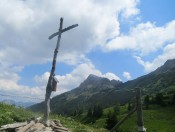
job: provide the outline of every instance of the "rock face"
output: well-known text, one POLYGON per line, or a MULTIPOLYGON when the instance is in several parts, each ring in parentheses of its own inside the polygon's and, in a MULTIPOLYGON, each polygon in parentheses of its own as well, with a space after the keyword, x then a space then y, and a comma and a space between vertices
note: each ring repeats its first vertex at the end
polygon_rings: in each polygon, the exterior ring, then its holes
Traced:
POLYGON ((2 126, 1 125, 0 131, 3 130, 3 132, 13 131, 18 132, 70 132, 67 128, 63 127, 59 120, 57 120, 49 121, 49 124, 47 125, 45 125, 42 123, 37 119, 33 120, 32 120, 28 122, 19 123, 9 124, 2 126))

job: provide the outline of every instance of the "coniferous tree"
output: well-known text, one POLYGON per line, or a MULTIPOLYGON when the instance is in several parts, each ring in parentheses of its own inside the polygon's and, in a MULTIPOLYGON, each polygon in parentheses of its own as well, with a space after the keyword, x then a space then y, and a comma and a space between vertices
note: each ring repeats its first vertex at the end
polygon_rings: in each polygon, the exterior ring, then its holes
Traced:
POLYGON ((115 114, 119 115, 120 113, 120 104, 117 102, 114 107, 113 109, 115 114))
POLYGON ((106 128, 110 130, 111 129, 116 125, 118 121, 117 117, 115 113, 111 111, 109 111, 109 113, 107 115, 106 124, 106 128))
POLYGON ((79 108, 77 112, 78 115, 81 115, 83 113, 83 109, 79 108))
POLYGON ((132 109, 131 103, 129 101, 128 106, 128 111, 131 111, 132 109))
POLYGON ((157 93, 155 98, 155 102, 159 105, 163 105, 163 94, 161 93, 157 93))
POLYGON ((76 109, 73 113, 73 116, 77 116, 77 112, 76 109))
POLYGON ((144 99, 144 103, 146 107, 147 110, 149 107, 150 102, 149 97, 150 99, 149 95, 146 95, 144 99))
POLYGON ((87 117, 92 117, 93 111, 91 106, 88 110, 87 117))
POLYGON ((93 114, 92 112, 93 117, 98 118, 100 118, 103 114, 103 110, 101 106, 99 105, 94 105, 93 110, 93 114))
POLYGON ((97 118, 100 118, 103 114, 103 109, 101 105, 98 105, 97 109, 98 111, 97 118))

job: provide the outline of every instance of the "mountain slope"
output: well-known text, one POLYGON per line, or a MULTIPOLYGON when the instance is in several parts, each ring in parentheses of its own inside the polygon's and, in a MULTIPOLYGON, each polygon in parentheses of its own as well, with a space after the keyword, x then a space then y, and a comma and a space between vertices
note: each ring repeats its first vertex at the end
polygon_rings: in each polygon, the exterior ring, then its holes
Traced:
MULTIPOLYGON (((160 67, 156 70, 155 71, 143 76, 131 81, 124 83, 114 80, 110 81, 109 79, 105 78, 98 77, 94 75, 89 75, 89 76, 84 82, 80 84, 80 86, 68 92, 62 94, 55 97, 51 100, 51 108, 52 112, 62 114, 72 114, 76 111, 87 110, 91 105, 98 104, 103 106, 104 108, 107 107, 114 105, 117 101, 123 104, 129 101, 134 97, 135 97, 135 93, 134 88, 139 87, 143 89, 145 95, 146 94, 154 94, 160 92, 171 92, 173 89, 175 92, 175 59, 171 60, 168 60, 164 65, 160 67)), ((32 105, 31 109, 35 111, 42 111, 43 109, 43 103, 32 105)))
MULTIPOLYGON (((52 112, 62 114, 72 114, 76 111, 80 111, 88 109, 91 106, 95 104, 98 104, 104 107, 108 107, 115 104, 117 102, 123 103, 123 104, 127 102, 133 97, 134 93, 133 91, 125 91, 117 89, 118 86, 122 84, 122 82, 114 80, 110 80, 106 78, 99 77, 91 74, 88 77, 84 82, 80 84, 80 86, 68 92, 62 94, 51 99, 51 108, 52 112), (126 96, 126 98, 123 98, 123 96, 126 96)), ((31 107, 30 108, 34 111, 42 111, 44 106, 44 105, 42 102, 31 107)))
POLYGON ((143 89, 144 93, 149 94, 154 94, 160 92, 172 92, 170 91, 175 90, 175 59, 170 60, 166 61, 164 65, 158 68, 154 71, 148 74, 131 81, 129 81, 120 86, 120 89, 132 89, 136 87, 139 87, 143 89))

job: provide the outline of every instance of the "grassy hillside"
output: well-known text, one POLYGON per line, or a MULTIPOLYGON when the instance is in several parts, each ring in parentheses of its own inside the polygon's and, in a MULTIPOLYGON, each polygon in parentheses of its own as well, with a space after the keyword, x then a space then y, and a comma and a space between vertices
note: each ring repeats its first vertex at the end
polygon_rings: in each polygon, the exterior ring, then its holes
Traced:
MULTIPOLYGON (((146 129, 147 127, 147 131, 152 132, 174 132, 175 128, 175 108, 174 106, 168 107, 153 106, 150 110, 144 110, 143 113, 144 125, 146 129)), ((122 124, 120 128, 125 132, 125 131, 129 131, 134 130, 132 131, 137 131, 137 127, 136 122, 137 122, 136 113, 135 114, 131 116, 127 121, 122 124)))
POLYGON ((17 108, 13 105, 9 105, 1 103, 0 104, 0 126, 6 124, 16 122, 21 122, 31 118, 32 117, 36 115, 37 114, 31 113, 33 112, 28 111, 25 109, 21 107, 19 108, 17 108))
MULTIPOLYGON (((23 108, 16 108, 16 107, 12 105, 8 105, 6 104, 0 103, 0 126, 11 123, 18 122, 22 122, 27 120, 33 117, 43 116, 42 115, 41 113, 34 113, 23 108)), ((51 115, 50 118, 52 119, 56 119, 60 120, 64 127, 66 127, 73 132, 106 132, 106 129, 103 128, 99 129, 86 125, 80 123, 69 117, 65 117, 57 115, 51 115)))
MULTIPOLYGON (((156 105, 151 105, 148 110, 143 110, 144 125, 147 129, 147 131, 154 132, 174 132, 175 128, 175 106, 171 105, 163 107, 156 105)), ((51 115, 50 118, 55 119, 59 119, 63 125, 65 127, 69 128, 71 131, 76 132, 108 132, 105 128, 106 125, 107 113, 113 109, 113 107, 109 107, 111 108, 104 109, 102 117, 98 119, 93 123, 89 123, 83 124, 78 121, 82 120, 86 115, 86 113, 85 113, 80 116, 73 119, 74 118, 68 117, 64 117, 60 115, 51 115)), ((17 108, 14 106, 4 104, 0 103, 0 125, 3 125, 9 123, 25 121, 25 120, 29 119, 34 116, 40 116, 36 113, 33 113, 24 109, 25 108, 17 108)), ((121 132, 137 131, 137 116, 135 112, 131 117, 124 122, 120 127, 121 132)), ((119 121, 122 117, 123 117, 127 115, 127 105, 120 107, 120 113, 118 116, 119 121)))
MULTIPOLYGON (((148 110, 143 110, 143 115, 145 129, 146 127, 148 132, 174 132, 175 128, 175 106, 173 105, 163 107, 156 105, 151 105, 148 110)), ((135 112, 134 114, 125 121, 119 128, 120 132, 124 132, 137 131, 137 116, 135 112)), ((112 107, 105 109, 103 112, 103 116, 95 121, 95 123, 89 123, 87 124, 97 129, 104 128, 106 127, 106 123, 107 115, 108 112, 113 110, 113 107, 112 107)), ((127 105, 120 107, 120 113, 118 116, 118 120, 122 119, 123 117, 127 115, 127 105)), ((77 120, 79 120, 84 121, 83 117, 82 117, 77 120)))

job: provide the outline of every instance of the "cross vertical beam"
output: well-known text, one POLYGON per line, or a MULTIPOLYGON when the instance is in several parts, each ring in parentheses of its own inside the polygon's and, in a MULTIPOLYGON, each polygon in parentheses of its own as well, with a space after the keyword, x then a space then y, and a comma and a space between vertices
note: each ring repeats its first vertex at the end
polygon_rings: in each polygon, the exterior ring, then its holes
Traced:
POLYGON ((59 31, 53 34, 48 38, 51 39, 56 36, 58 35, 58 37, 56 47, 54 53, 52 65, 52 67, 48 81, 46 88, 45 101, 44 117, 44 120, 45 124, 48 124, 48 120, 50 111, 50 98, 54 85, 54 81, 55 81, 54 79, 56 66, 56 62, 58 51, 60 44, 61 37, 62 33, 67 31, 78 26, 78 24, 73 25, 68 27, 64 29, 63 28, 63 18, 60 18, 60 24, 59 31))

